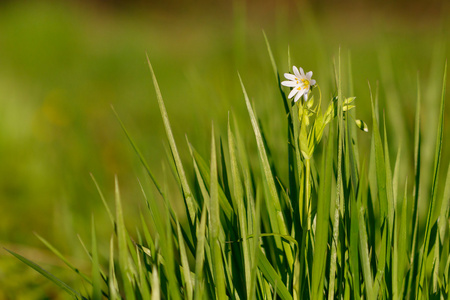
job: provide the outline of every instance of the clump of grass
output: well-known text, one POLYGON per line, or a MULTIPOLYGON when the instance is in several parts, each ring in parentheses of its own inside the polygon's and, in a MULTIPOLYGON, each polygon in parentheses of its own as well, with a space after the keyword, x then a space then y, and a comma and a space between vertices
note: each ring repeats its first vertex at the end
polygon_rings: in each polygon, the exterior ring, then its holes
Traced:
POLYGON ((120 119, 120 124, 147 172, 164 204, 161 211, 157 199, 142 189, 151 218, 140 215, 142 226, 136 237, 131 236, 125 226, 119 185, 116 179, 115 214, 111 213, 106 202, 102 197, 113 225, 108 268, 101 266, 93 220, 91 248, 85 251, 92 262, 91 276, 84 275, 45 240, 43 242, 89 285, 85 291, 74 290, 55 276, 21 255, 10 251, 15 256, 51 280, 75 298, 178 299, 319 299, 328 298, 403 299, 444 298, 449 296, 449 226, 450 168, 446 179, 439 178, 442 153, 446 73, 445 66, 434 162, 433 169, 426 222, 419 223, 419 188, 421 172, 420 92, 418 92, 415 124, 414 177, 408 181, 399 176, 400 154, 396 158, 392 171, 386 127, 379 118, 376 95, 372 98, 371 152, 366 154, 359 152, 355 124, 366 132, 368 127, 362 120, 355 120, 354 95, 343 95, 340 55, 336 64, 336 92, 324 115, 320 110, 321 96, 318 90, 311 93, 307 102, 291 102, 284 93, 275 61, 268 44, 268 48, 287 118, 286 148, 289 169, 288 181, 284 182, 277 174, 279 167, 272 158, 263 130, 241 79, 242 88, 257 146, 257 153, 248 153, 237 123, 230 113, 226 138, 218 143, 213 126, 211 134, 211 155, 204 159, 187 140, 195 178, 188 178, 174 138, 166 109, 153 69, 149 64, 170 148, 171 167, 183 199, 186 219, 176 214, 160 181, 153 174, 149 166, 120 119), (260 165, 252 166, 249 155, 258 155, 260 165), (438 193, 438 182, 445 182, 444 194, 438 193), (404 179, 405 191, 398 191, 399 184, 404 179))

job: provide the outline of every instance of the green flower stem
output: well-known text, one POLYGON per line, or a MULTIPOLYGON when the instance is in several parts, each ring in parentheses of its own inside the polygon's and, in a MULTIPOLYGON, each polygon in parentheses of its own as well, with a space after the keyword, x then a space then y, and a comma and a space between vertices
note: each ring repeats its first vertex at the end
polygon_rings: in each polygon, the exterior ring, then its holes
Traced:
POLYGON ((305 162, 305 182, 306 180, 305 187, 306 187, 305 194, 305 200, 307 207, 306 215, 307 223, 307 229, 310 230, 311 228, 311 194, 310 175, 310 159, 306 159, 305 162))

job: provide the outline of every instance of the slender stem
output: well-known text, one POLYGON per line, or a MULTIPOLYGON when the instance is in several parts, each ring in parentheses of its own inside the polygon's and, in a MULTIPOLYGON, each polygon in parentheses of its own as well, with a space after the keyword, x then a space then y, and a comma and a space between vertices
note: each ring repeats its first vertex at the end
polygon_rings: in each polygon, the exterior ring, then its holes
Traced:
POLYGON ((307 217, 306 215, 307 221, 307 229, 310 230, 311 228, 311 195, 310 176, 310 159, 306 159, 305 162, 305 175, 306 179, 305 188, 305 199, 307 210, 307 217))

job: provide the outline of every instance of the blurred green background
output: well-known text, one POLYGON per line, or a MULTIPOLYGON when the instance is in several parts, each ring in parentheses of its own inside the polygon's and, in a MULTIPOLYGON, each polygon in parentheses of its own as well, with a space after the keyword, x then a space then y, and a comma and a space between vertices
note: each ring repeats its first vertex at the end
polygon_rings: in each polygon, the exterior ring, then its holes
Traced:
MULTIPOLYGON (((171 1, 162 3, 139 1, 0 1, 0 245, 20 253, 62 276, 62 263, 45 249, 33 233, 37 233, 50 241, 82 268, 87 261, 77 237, 89 242, 91 214, 95 216, 99 241, 104 241, 102 248, 107 249, 111 232, 110 224, 90 174, 94 175, 109 202, 113 199, 114 175, 118 176, 131 232, 140 207, 144 204, 138 181, 146 176, 112 111, 113 105, 160 180, 171 177, 166 158, 164 132, 146 60, 147 53, 156 72, 182 156, 188 161, 185 134, 201 154, 208 158, 211 121, 215 124, 216 132, 224 135, 229 110, 233 111, 252 147, 252 137, 237 74, 240 73, 262 121, 275 157, 284 160, 284 111, 276 87, 262 32, 264 30, 270 42, 281 73, 288 72, 288 47, 292 64, 312 70, 326 101, 334 91, 333 63, 340 48, 345 65, 350 52, 354 88, 359 116, 371 125, 369 82, 375 94, 378 85, 381 112, 386 115, 392 156, 402 146, 405 177, 412 168, 412 135, 418 81, 421 88, 423 119, 424 164, 432 159, 444 60, 450 55, 450 7, 447 1, 306 1, 198 1, 194 6, 188 1, 171 1)), ((0 254, 0 299, 51 299, 63 297, 59 290, 1 249, 0 254)), ((171 179, 167 179, 169 192, 176 198, 178 194, 171 179)), ((369 137, 361 135, 361 144, 368 149, 369 137)), ((64 278, 75 285, 73 275, 64 278)), ((443 161, 448 164, 448 152, 443 161)))

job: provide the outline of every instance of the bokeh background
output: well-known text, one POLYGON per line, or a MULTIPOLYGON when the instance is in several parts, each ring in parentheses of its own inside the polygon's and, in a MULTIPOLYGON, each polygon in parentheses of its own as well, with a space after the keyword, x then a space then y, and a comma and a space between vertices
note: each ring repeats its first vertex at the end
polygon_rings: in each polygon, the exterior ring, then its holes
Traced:
MULTIPOLYGON (((115 109, 147 159, 151 168, 174 197, 178 195, 167 162, 165 135, 146 59, 147 53, 156 72, 180 150, 185 161, 189 161, 185 135, 204 157, 208 157, 211 121, 217 133, 224 136, 229 111, 233 112, 250 142, 252 137, 237 74, 241 75, 263 124, 275 157, 283 157, 285 149, 283 138, 283 111, 263 35, 263 29, 271 45, 281 73, 288 72, 288 48, 292 63, 313 72, 326 101, 334 92, 334 64, 340 49, 347 76, 351 61, 353 95, 357 97, 357 115, 371 124, 369 83, 374 94, 378 90, 381 113, 386 116, 392 161, 401 145, 405 177, 411 171, 414 115, 418 81, 421 89, 424 162, 432 160, 444 61, 450 56, 450 2, 443 0, 421 1, 277 1, 273 0, 195 1, 99 1, 0 1, 0 246, 0 299, 56 299, 65 297, 55 286, 4 251, 3 247, 16 251, 42 265, 75 286, 79 283, 33 234, 38 234, 50 241, 78 266, 90 269, 79 240, 90 241, 90 217, 95 216, 101 248, 107 249, 112 231, 104 208, 90 174, 94 176, 110 204, 113 200, 114 176, 118 176, 130 231, 135 227, 139 210, 144 204, 138 180, 147 181, 145 173, 121 129, 111 107, 115 109)), ((361 144, 368 149, 369 137, 361 135, 361 144)), ((448 152, 443 161, 448 164, 448 152)))

